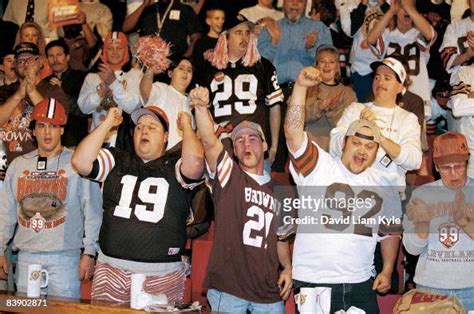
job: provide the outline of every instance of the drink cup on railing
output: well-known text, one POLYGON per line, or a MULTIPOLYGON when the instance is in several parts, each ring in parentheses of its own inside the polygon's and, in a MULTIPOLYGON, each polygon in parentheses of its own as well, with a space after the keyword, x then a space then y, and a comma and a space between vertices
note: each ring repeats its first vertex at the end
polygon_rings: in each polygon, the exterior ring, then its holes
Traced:
POLYGON ((48 284, 49 279, 47 270, 44 270, 40 264, 29 264, 28 267, 28 279, 27 292, 27 296, 31 298, 36 298, 40 297, 41 292, 41 288, 46 288, 48 284))

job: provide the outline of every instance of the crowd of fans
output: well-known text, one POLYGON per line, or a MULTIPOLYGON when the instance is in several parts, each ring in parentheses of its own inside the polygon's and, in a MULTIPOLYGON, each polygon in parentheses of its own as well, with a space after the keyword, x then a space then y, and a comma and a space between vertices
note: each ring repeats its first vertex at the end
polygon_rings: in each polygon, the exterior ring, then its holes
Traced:
MULTIPOLYGON (((53 28, 49 20, 48 1, 24 0, 0 0, 0 239, 0 280, 5 279, 5 288, 26 292, 28 263, 40 263, 50 272, 47 294, 79 298, 81 281, 93 280, 91 298, 116 302, 129 302, 131 273, 146 273, 146 292, 165 294, 169 302, 182 302, 186 272, 183 262, 186 226, 198 211, 208 211, 202 216, 215 221, 215 236, 207 274, 208 300, 213 310, 284 313, 284 302, 292 290, 297 296, 311 288, 331 287, 331 312, 356 306, 370 313, 378 313, 376 294, 391 291, 400 242, 405 245, 407 286, 457 296, 467 309, 474 310, 474 224, 470 186, 474 185, 474 66, 474 0, 260 0, 256 1, 178 0, 79 1, 79 11, 73 23, 53 28), (347 232, 347 226, 311 231, 284 222, 276 191, 277 182, 269 174, 286 174, 301 196, 305 187, 324 187, 325 194, 374 195, 385 202, 369 211, 399 218, 361 231, 347 232), (141 36, 159 36, 170 44, 170 67, 160 72, 138 58, 136 46, 141 36), (209 193, 213 204, 196 201, 196 196, 209 193), (432 181, 412 194, 410 188, 432 181)), ((292 218, 305 216, 302 209, 292 208, 292 218)), ((336 209, 344 218, 352 215, 351 211, 336 209)))

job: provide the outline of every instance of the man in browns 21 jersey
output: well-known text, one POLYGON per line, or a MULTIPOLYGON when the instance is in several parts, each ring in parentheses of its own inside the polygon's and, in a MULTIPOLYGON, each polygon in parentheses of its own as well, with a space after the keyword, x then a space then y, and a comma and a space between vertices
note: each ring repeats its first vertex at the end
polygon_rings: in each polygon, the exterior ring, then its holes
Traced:
MULTIPOLYGON (((273 162, 277 148, 281 117, 280 112, 280 104, 283 100, 283 94, 279 86, 275 68, 268 59, 261 58, 256 46, 256 39, 253 33, 253 24, 241 15, 226 18, 225 30, 220 34, 216 47, 209 57, 210 64, 200 85, 208 87, 211 95, 211 113, 215 121, 219 126, 217 132, 221 139, 229 138, 232 128, 244 120, 252 121, 261 124, 264 133, 269 142, 269 161, 273 162)), ((223 142, 228 149, 231 145, 227 140, 223 142)))
MULTIPOLYGON (((355 306, 369 313, 379 313, 375 290, 384 293, 390 290, 392 273, 398 250, 401 219, 400 199, 396 188, 393 184, 395 174, 381 172, 370 167, 376 159, 378 147, 382 141, 388 140, 381 135, 380 130, 376 124, 367 120, 356 120, 348 126, 342 157, 332 157, 315 143, 310 141, 304 130, 305 100, 308 87, 313 86, 320 81, 320 72, 312 67, 306 67, 299 73, 288 107, 284 125, 286 139, 290 154, 290 171, 301 196, 315 197, 314 190, 319 189, 330 202, 322 202, 306 211, 304 207, 298 209, 298 217, 309 216, 316 219, 312 225, 298 225, 293 254, 293 274, 295 294, 299 293, 301 288, 331 287, 330 313, 355 306), (383 269, 374 279, 374 253, 377 241, 381 242, 383 262, 383 269), (344 205, 360 199, 366 201, 352 207, 344 205), (347 216, 348 222, 338 223, 335 219, 345 219, 347 216), (376 220, 362 220, 359 218, 372 218, 376 220)), ((305 308, 309 312, 318 312, 315 308, 305 308)))
POLYGON ((207 167, 207 184, 210 188, 215 210, 215 235, 209 263, 207 276, 208 296, 212 311, 238 313, 246 311, 264 313, 284 313, 284 305, 282 300, 288 297, 291 287, 291 262, 288 243, 282 240, 292 231, 280 226, 282 215, 281 207, 274 196, 274 184, 268 172, 264 171, 263 162, 263 154, 268 147, 261 127, 256 123, 244 120, 236 126, 231 134, 233 145, 233 152, 239 162, 233 160, 213 131, 213 123, 207 107, 209 97, 207 88, 199 87, 190 92, 190 103, 195 109, 195 117, 205 152, 207 167), (284 270, 279 273, 280 263, 284 270))
POLYGON ((79 173, 92 179, 103 182, 103 201, 104 215, 99 240, 100 251, 92 288, 92 299, 119 302, 130 302, 131 273, 147 273, 146 292, 153 293, 165 293, 169 302, 183 301, 185 272, 181 259, 186 239, 186 223, 191 203, 191 189, 197 185, 203 173, 204 163, 202 147, 191 126, 191 117, 186 113, 181 113, 178 117, 178 126, 183 132, 183 141, 181 157, 177 154, 165 153, 169 124, 165 113, 157 107, 139 108, 131 113, 131 118, 135 125, 133 136, 134 152, 121 151, 117 148, 101 149, 103 141, 110 129, 119 125, 122 121, 120 109, 114 108, 110 109, 105 120, 79 144, 73 158, 73 164, 79 173))

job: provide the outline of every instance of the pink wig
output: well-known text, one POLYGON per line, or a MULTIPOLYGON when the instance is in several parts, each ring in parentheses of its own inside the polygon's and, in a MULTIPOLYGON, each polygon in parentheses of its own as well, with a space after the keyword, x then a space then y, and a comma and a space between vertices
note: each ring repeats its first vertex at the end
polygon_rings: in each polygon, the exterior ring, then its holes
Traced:
MULTIPOLYGON (((229 61, 228 55, 227 32, 226 30, 220 34, 216 45, 213 51, 208 55, 207 60, 216 68, 221 70, 226 68, 229 61)), ((257 48, 257 38, 254 33, 251 33, 247 50, 242 60, 242 64, 247 67, 250 67, 256 64, 261 58, 260 54, 257 48)))

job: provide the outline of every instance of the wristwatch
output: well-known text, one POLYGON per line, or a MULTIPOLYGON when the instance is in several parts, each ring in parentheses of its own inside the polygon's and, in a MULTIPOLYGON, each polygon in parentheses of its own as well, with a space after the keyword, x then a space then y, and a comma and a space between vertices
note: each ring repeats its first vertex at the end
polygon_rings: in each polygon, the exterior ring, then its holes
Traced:
POLYGON ((82 255, 88 256, 93 259, 95 260, 96 259, 96 255, 88 254, 84 254, 82 255))

